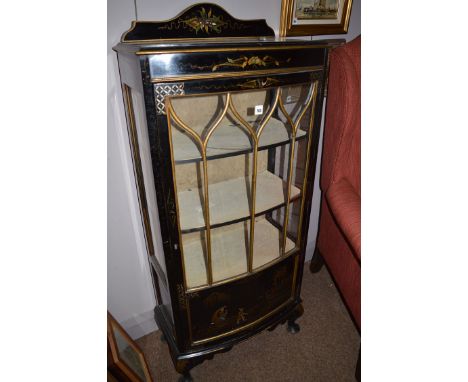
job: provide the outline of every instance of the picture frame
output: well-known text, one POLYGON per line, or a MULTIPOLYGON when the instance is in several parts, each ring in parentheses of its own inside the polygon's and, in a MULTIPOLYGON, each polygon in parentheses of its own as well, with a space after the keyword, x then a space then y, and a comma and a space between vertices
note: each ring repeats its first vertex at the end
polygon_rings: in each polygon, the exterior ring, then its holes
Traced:
POLYGON ((350 19, 352 4, 352 0, 282 0, 280 27, 280 37, 312 35, 339 34, 347 33, 350 19))
POLYGON ((142 351, 122 327, 108 311, 107 314, 107 359, 108 381, 133 382, 153 382, 146 360, 142 351))

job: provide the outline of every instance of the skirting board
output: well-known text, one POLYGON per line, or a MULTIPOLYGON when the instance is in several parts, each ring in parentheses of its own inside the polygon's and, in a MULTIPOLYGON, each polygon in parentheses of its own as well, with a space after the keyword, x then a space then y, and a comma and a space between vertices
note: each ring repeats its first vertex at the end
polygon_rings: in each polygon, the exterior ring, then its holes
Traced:
POLYGON ((135 340, 148 334, 159 329, 154 318, 154 310, 146 312, 142 313, 123 322, 121 324, 127 332, 131 338, 135 340))

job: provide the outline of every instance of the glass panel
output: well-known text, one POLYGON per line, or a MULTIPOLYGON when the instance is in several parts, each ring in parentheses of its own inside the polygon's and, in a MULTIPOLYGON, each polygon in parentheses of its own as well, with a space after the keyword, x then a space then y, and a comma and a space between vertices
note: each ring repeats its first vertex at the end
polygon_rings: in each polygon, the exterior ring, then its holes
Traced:
POLYGON ((306 112, 312 101, 310 84, 281 88, 224 94, 174 97, 168 100, 167 107, 175 168, 175 181, 177 189, 179 220, 181 230, 186 282, 188 288, 198 287, 241 275, 270 262, 294 248, 294 242, 289 239, 283 229, 293 215, 289 205, 301 198, 302 182, 304 172, 310 112, 306 112), (275 209, 283 218, 283 222, 273 221, 272 213, 275 209), (255 240, 251 241, 252 233, 255 240))
POLYGON ((291 203, 290 202, 289 212, 287 232, 287 238, 298 247, 300 245, 297 241, 298 237, 300 217, 302 202, 302 200, 297 200, 291 203))
POLYGON ((179 218, 179 223, 182 235, 182 249, 186 282, 188 288, 204 285, 208 283, 208 269, 209 265, 208 256, 208 243, 206 231, 205 218, 206 211, 205 206, 205 191, 204 176, 205 170, 202 162, 192 162, 190 163, 175 165, 175 175, 177 190, 179 218))
MULTIPOLYGON (((279 258, 283 252, 283 228, 285 207, 281 207, 256 218, 255 231, 253 266, 253 270, 265 265, 279 258)), ((287 240, 286 245, 286 252, 287 252, 293 249, 295 245, 291 240, 287 240)))
MULTIPOLYGON (((171 104, 176 115, 187 125, 203 139, 206 135, 210 126, 222 112, 226 101, 226 94, 220 95, 186 96, 171 98, 171 104)), ((253 151, 253 146, 247 130, 230 108, 207 144, 207 156, 209 160, 253 151)), ((240 117, 251 126, 253 130, 257 131, 266 116, 272 108, 277 89, 232 93, 232 105, 240 117)), ((201 161, 202 157, 192 136, 178 126, 172 132, 173 147, 176 163, 191 161, 201 161)), ((259 150, 263 150, 271 146, 287 143, 289 138, 284 121, 280 120, 273 114, 267 123, 268 129, 264 129, 259 142, 259 150)), ((305 134, 301 131, 300 136, 305 134)))
POLYGON ((142 359, 142 355, 137 352, 131 345, 127 340, 125 336, 121 333, 119 328, 113 323, 111 323, 117 347, 119 354, 119 358, 123 360, 128 367, 134 372, 135 372, 142 381, 147 381, 147 379, 144 371, 145 367, 142 359))
MULTIPOLYGON (((249 244, 250 226, 250 220, 211 229, 211 251, 213 282, 216 282, 240 275, 247 272, 247 264, 249 244)), ((192 288, 207 284, 207 256, 205 244, 206 240, 206 231, 201 231, 182 235, 184 257, 187 287, 192 288)))
MULTIPOLYGON (((289 143, 268 150, 268 171, 284 182, 283 195, 285 207, 277 209, 266 214, 266 220, 276 227, 281 233, 281 239, 279 245, 279 256, 286 254, 299 245, 298 240, 299 234, 298 230, 301 220, 302 197, 305 171, 307 164, 307 155, 309 144, 309 134, 311 123, 312 107, 314 100, 313 84, 306 85, 296 85, 281 88, 280 101, 274 117, 283 122, 287 129, 290 140, 289 143), (283 230, 287 227, 287 233, 283 230), (290 144, 294 139, 294 144, 290 144)), ((254 258, 254 268, 263 265, 264 261, 254 258)))

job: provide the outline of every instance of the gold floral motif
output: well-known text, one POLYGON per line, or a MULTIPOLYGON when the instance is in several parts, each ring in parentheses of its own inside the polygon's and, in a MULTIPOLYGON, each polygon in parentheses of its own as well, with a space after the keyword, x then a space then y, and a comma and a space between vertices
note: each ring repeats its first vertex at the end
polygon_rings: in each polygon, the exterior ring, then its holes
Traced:
MULTIPOLYGON (((259 67, 280 66, 281 62, 278 60, 268 55, 267 55, 262 58, 258 56, 250 56, 252 57, 243 56, 236 59, 228 58, 226 62, 210 65, 205 66, 191 65, 191 68, 199 69, 201 70, 206 69, 210 69, 214 72, 223 67, 235 67, 244 69, 254 67, 259 67)), ((288 63, 292 60, 289 57, 284 63, 288 63)))
POLYGON ((190 88, 191 90, 212 91, 227 91, 231 90, 235 88, 240 89, 253 89, 271 86, 278 86, 282 81, 272 78, 268 77, 263 79, 262 78, 250 80, 246 81, 242 83, 228 84, 213 84, 205 85, 207 84, 192 86, 190 88))
POLYGON ((185 24, 191 28, 194 29, 196 34, 201 30, 208 34, 212 31, 220 33, 222 29, 227 23, 219 16, 214 15, 211 8, 207 13, 204 7, 199 11, 199 15, 181 21, 185 24))
POLYGON ((258 79, 252 80, 245 82, 242 84, 240 84, 240 87, 246 89, 251 89, 267 87, 273 85, 280 83, 280 81, 269 77, 265 78, 267 79, 258 79))

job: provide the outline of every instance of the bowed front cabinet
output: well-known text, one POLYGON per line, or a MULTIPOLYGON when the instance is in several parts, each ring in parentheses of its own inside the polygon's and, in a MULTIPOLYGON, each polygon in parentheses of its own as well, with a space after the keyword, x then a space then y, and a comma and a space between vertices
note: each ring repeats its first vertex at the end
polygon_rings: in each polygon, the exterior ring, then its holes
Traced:
POLYGON ((167 22, 135 22, 115 48, 118 56, 134 170, 156 298, 155 319, 167 342, 175 367, 185 380, 190 380, 189 370, 202 361, 265 329, 272 329, 285 321, 292 334, 300 329, 295 321, 303 312, 300 295, 319 136, 323 96, 326 82, 328 52, 338 41, 285 40, 276 38, 264 20, 236 20, 215 4, 195 5, 167 22))

